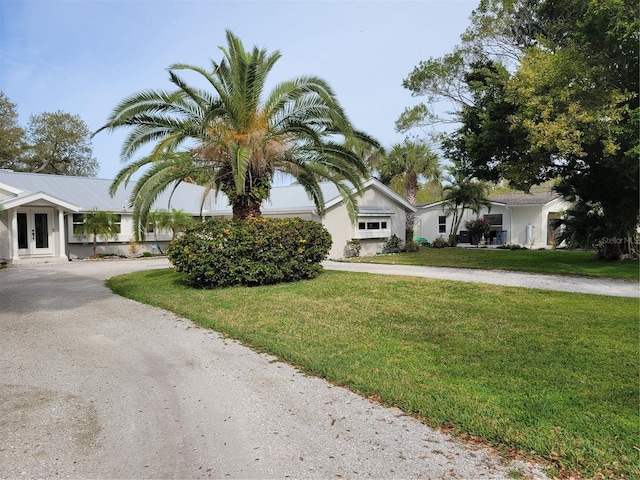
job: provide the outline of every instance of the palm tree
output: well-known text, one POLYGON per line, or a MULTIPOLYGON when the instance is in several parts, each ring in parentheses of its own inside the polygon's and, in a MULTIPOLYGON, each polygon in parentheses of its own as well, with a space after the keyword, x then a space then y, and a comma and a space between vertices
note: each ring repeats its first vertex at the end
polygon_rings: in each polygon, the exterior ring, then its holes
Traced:
POLYGON ((487 186, 483 183, 478 181, 466 172, 464 169, 454 167, 449 170, 451 174, 450 183, 444 187, 444 201, 445 213, 447 216, 452 215, 452 224, 449 236, 449 245, 454 246, 457 244, 456 235, 461 223, 465 210, 470 209, 473 213, 478 214, 484 205, 490 210, 491 206, 491 202, 487 199, 487 186))
POLYGON ((158 221, 158 228, 165 230, 171 230, 172 234, 171 241, 175 240, 177 234, 184 231, 189 226, 194 223, 194 218, 189 214, 181 210, 172 209, 171 211, 162 211, 158 221))
POLYGON ((83 223, 74 227, 74 233, 77 237, 92 236, 93 244, 93 258, 97 258, 97 241, 98 237, 102 237, 106 242, 110 239, 117 239, 120 232, 120 226, 118 222, 118 216, 109 212, 94 209, 83 215, 83 223))
POLYGON ((152 227, 154 236, 154 242, 161 254, 163 253, 158 243, 158 230, 171 230, 172 234, 171 240, 173 241, 178 233, 183 231, 190 225, 194 223, 194 218, 189 214, 181 210, 172 209, 171 211, 157 209, 148 213, 147 224, 152 227))
POLYGON ((255 47, 250 51, 245 50, 241 40, 227 30, 227 48, 221 47, 224 57, 220 63, 212 61, 210 69, 177 63, 169 68, 170 81, 177 88, 172 91, 146 90, 126 98, 114 109, 105 125, 97 131, 130 128, 121 151, 122 161, 128 161, 141 146, 154 143, 150 155, 128 165, 119 172, 111 187, 112 193, 142 167, 150 167, 137 182, 130 196, 138 232, 143 235, 148 212, 158 194, 170 186, 190 178, 204 179, 208 190, 222 191, 228 198, 235 218, 259 216, 262 202, 270 196, 272 182, 277 174, 291 175, 303 187, 315 204, 319 214, 324 215, 324 201, 319 181, 331 181, 337 186, 354 220, 357 214, 356 196, 362 194, 361 178, 367 174, 366 165, 344 142, 356 138, 372 145, 379 145, 373 138, 353 128, 330 86, 323 80, 314 76, 305 76, 280 83, 265 96, 266 78, 281 55, 277 50, 270 54, 255 47), (212 91, 191 86, 178 74, 182 70, 198 75, 212 91))
MULTIPOLYGON (((438 156, 428 144, 418 139, 414 140, 407 138, 402 143, 393 145, 388 155, 382 157, 377 166, 382 182, 401 195, 405 196, 409 203, 415 206, 416 198, 420 185, 420 180, 431 181, 440 179, 441 173, 438 156)), ((406 242, 413 242, 414 213, 410 212, 407 215, 406 242)))

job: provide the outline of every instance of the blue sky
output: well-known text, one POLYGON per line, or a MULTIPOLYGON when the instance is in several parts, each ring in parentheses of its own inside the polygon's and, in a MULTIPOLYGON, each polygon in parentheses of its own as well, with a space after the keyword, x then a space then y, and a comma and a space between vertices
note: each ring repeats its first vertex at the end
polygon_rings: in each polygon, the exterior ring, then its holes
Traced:
MULTIPOLYGON (((419 102, 400 84, 420 61, 450 52, 469 23, 469 17, 479 0, 314 1, 120 0, 0 0, 0 89, 17 107, 20 126, 26 126, 31 115, 59 110, 80 116, 93 131, 102 126, 115 105, 127 95, 149 88, 171 89, 166 68, 174 62, 208 66, 210 59, 221 60, 222 54, 218 47, 225 44, 225 30, 229 29, 243 40, 246 48, 257 45, 270 51, 279 50, 282 56, 271 72, 272 84, 306 74, 318 75, 330 83, 355 126, 375 137, 388 147, 404 138, 394 131, 394 122, 406 107, 419 102)), ((119 153, 125 134, 101 132, 92 141, 94 155, 101 166, 99 178, 112 178, 122 168, 119 153)))

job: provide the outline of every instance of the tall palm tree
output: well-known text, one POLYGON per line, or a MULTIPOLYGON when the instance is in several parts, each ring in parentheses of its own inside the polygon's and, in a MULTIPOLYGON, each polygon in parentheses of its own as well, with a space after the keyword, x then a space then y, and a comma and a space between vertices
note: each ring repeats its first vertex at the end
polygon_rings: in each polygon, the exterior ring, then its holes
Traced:
MULTIPOLYGON (((415 206, 416 198, 420 185, 420 180, 427 181, 440 180, 441 172, 438 155, 427 143, 419 139, 404 138, 403 143, 393 145, 389 153, 381 158, 377 166, 382 182, 398 193, 406 197, 407 201, 415 206)), ((413 242, 414 222, 414 214, 410 211, 407 215, 406 242, 413 242)))
POLYGON ((357 212, 356 196, 362 194, 361 178, 367 173, 366 165, 353 151, 345 146, 345 140, 356 138, 373 145, 379 145, 373 138, 353 128, 330 86, 323 80, 314 76, 305 76, 282 82, 265 95, 266 78, 281 55, 277 50, 270 54, 256 47, 246 51, 239 38, 226 31, 227 47, 221 47, 223 58, 220 64, 212 60, 210 69, 177 63, 169 68, 170 81, 176 87, 174 91, 147 90, 132 95, 117 105, 101 130, 130 129, 121 151, 122 160, 128 161, 140 147, 152 143, 153 149, 149 155, 128 165, 119 172, 111 187, 113 194, 121 183, 127 183, 138 170, 149 167, 133 189, 131 199, 134 209, 134 221, 143 235, 148 211, 158 194, 170 186, 190 178, 205 179, 208 189, 223 192, 228 198, 236 218, 259 216, 262 202, 269 197, 272 183, 276 174, 288 174, 301 184, 315 204, 319 214, 324 215, 324 201, 319 181, 331 181, 337 186, 353 218, 357 212), (200 77, 211 90, 190 86, 179 74, 183 70, 200 77))
POLYGON ((97 258, 97 241, 99 236, 106 241, 110 239, 117 239, 120 232, 120 227, 117 215, 109 212, 94 209, 83 215, 83 223, 74 227, 74 234, 79 237, 86 236, 91 236, 93 244, 93 257, 97 258))
POLYGON ((452 215, 452 224, 449 236, 449 245, 454 246, 457 244, 456 235, 462 221, 465 210, 470 209, 473 213, 478 214, 483 207, 491 208, 491 203, 487 198, 487 186, 474 178, 463 169, 454 166, 449 171, 451 174, 449 181, 450 183, 443 188, 445 213, 447 216, 452 215))

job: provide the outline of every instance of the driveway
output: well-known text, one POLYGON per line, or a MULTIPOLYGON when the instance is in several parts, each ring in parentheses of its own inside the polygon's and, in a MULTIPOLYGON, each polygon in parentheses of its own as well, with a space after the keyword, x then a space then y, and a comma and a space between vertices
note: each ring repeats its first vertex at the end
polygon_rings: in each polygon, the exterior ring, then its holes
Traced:
POLYGON ((640 288, 638 282, 568 276, 535 274, 497 270, 485 270, 462 268, 430 267, 384 264, 358 263, 327 261, 322 263, 326 269, 383 274, 403 275, 437 279, 482 283, 578 293, 640 298, 640 288))
POLYGON ((166 259, 128 261, 92 261, 10 268, 0 272, 0 478, 324 478, 480 478, 491 479, 512 478, 515 470, 535 478, 547 478, 527 463, 504 465, 493 451, 465 446, 403 414, 399 410, 384 407, 320 379, 309 377, 267 355, 258 353, 170 313, 113 295, 103 284, 105 279, 119 273, 166 267, 166 259))

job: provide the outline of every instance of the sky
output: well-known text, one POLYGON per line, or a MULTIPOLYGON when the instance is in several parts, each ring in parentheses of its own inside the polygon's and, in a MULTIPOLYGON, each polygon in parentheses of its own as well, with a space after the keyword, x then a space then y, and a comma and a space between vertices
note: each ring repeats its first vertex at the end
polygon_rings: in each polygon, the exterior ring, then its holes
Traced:
MULTIPOLYGON (((175 63, 186 63, 208 68, 211 60, 221 61, 223 55, 219 47, 226 45, 225 32, 228 28, 241 39, 247 49, 256 45, 269 51, 279 50, 282 56, 271 72, 267 87, 307 74, 319 76, 331 85, 352 123, 388 147, 403 140, 404 135, 395 131, 394 123, 405 108, 421 101, 401 86, 402 82, 419 62, 451 52, 469 23, 469 16, 480 0, 411 0, 375 1, 326 0, 320 1, 234 0, 0 0, 0 90, 15 104, 21 126, 25 128, 32 114, 61 111, 80 116, 93 132, 103 126, 114 107, 127 96, 146 89, 171 89, 166 68, 175 63)), ((124 165, 120 160, 120 150, 127 131, 103 132, 92 138, 93 155, 100 163, 99 178, 113 178, 124 165)))

